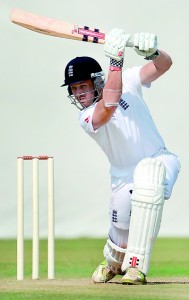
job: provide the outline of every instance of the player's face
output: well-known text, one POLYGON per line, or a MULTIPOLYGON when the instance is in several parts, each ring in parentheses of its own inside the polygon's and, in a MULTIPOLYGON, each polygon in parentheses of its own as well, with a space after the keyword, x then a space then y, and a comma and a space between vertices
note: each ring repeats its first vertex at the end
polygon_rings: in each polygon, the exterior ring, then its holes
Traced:
POLYGON ((78 102, 84 107, 88 107, 89 106, 93 103, 94 99, 94 85, 92 81, 90 80, 86 80, 75 84, 70 85, 71 90, 73 94, 73 95, 78 102))

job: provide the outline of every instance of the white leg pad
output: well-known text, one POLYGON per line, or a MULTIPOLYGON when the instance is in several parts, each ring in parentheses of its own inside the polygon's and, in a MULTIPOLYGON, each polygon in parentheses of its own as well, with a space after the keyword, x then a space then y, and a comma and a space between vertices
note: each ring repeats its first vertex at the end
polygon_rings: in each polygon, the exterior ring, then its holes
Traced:
POLYGON ((161 222, 164 200, 164 186, 166 171, 164 164, 160 160, 153 158, 145 158, 136 167, 134 174, 134 183, 133 192, 131 197, 132 209, 129 232, 128 244, 121 270, 124 272, 128 267, 136 267, 145 274, 148 272, 151 252, 153 244, 158 234, 161 222))
POLYGON ((104 248, 104 257, 105 257, 108 264, 111 270, 116 274, 122 274, 121 268, 123 261, 125 255, 126 249, 124 249, 116 245, 109 239, 108 239, 106 244, 104 248))

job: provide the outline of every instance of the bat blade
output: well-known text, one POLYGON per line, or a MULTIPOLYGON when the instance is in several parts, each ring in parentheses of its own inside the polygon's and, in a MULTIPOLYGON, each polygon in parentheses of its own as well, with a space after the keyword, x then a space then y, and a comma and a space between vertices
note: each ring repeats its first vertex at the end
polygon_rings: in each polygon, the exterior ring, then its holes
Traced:
POLYGON ((105 33, 96 28, 89 28, 89 26, 81 26, 66 22, 62 20, 55 19, 37 15, 30 12, 24 11, 16 8, 11 11, 10 18, 12 22, 18 25, 39 33, 52 36, 63 38, 76 40, 95 43, 104 44, 105 40, 105 33))

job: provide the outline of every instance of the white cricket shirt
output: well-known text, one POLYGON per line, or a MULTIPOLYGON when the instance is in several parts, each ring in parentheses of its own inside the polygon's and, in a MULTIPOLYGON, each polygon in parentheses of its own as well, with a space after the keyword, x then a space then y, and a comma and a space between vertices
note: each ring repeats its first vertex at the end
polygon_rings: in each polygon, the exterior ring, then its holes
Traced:
POLYGON ((110 174, 117 177, 124 176, 125 171, 127 173, 129 169, 136 165, 140 160, 146 157, 151 157, 165 147, 164 141, 159 133, 148 108, 143 98, 142 90, 142 86, 139 75, 140 67, 133 67, 123 72, 123 93, 119 103, 119 105, 112 117, 107 123, 96 130, 93 129, 92 122, 92 118, 96 103, 95 104, 81 111, 79 119, 81 127, 97 142, 106 155, 110 163, 111 167, 110 174))

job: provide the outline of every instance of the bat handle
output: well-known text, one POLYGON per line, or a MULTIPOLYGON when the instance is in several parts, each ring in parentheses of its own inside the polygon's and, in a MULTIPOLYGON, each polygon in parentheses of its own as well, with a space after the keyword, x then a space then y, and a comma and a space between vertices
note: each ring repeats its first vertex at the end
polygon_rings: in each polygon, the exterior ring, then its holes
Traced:
POLYGON ((132 37, 131 37, 129 41, 127 43, 126 47, 129 47, 134 48, 134 43, 132 37))
MULTIPOLYGON (((127 41, 127 43, 126 47, 134 48, 135 47, 134 44, 133 40, 131 37, 129 41, 127 41)), ((105 42, 105 37, 103 40, 102 39, 100 43, 104 44, 105 42)))

